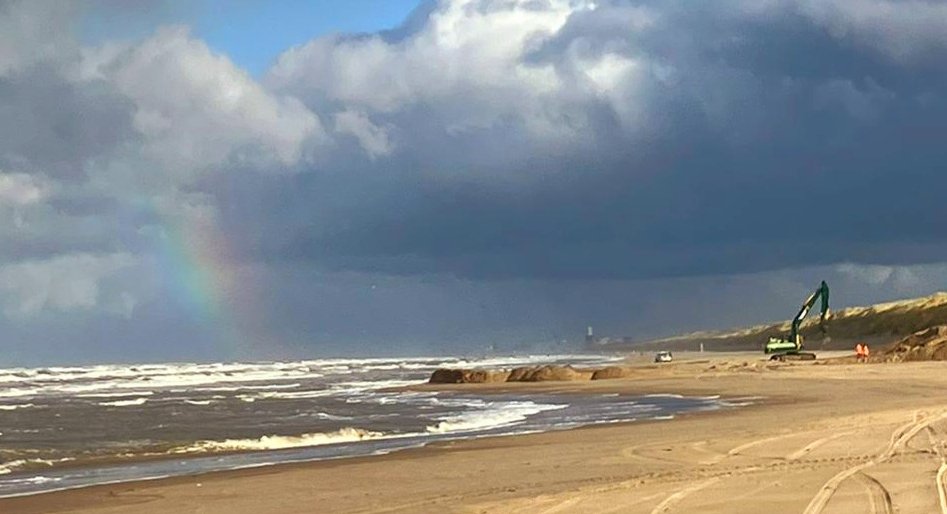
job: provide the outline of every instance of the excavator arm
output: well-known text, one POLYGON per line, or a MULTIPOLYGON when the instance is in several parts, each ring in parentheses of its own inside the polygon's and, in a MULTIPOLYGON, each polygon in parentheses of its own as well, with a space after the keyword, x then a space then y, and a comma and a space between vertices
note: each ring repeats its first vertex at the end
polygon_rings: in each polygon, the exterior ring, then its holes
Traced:
POLYGON ((794 357, 798 359, 810 360, 815 358, 815 354, 802 352, 803 346, 800 334, 800 327, 802 322, 817 302, 821 300, 820 326, 821 333, 826 334, 825 323, 829 315, 829 288, 824 280, 820 285, 805 301, 797 314, 792 320, 790 333, 787 338, 773 337, 763 346, 766 354, 776 354, 772 358, 794 357))
POLYGON ((802 321, 808 314, 817 301, 821 299, 821 310, 819 327, 823 334, 826 333, 825 322, 829 314, 829 289, 825 281, 822 281, 820 286, 811 294, 803 304, 799 312, 792 321, 789 340, 796 341, 800 326, 802 321))

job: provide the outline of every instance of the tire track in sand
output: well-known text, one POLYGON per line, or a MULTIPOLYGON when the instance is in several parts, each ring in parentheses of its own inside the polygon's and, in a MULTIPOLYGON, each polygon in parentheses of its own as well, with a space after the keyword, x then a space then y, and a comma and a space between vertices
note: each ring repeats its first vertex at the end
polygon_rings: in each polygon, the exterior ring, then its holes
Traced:
POLYGON ((791 433, 774 436, 755 440, 735 447, 728 451, 727 456, 735 456, 746 450, 746 449, 766 443, 795 436, 797 434, 791 433))
POLYGON ((858 481, 862 483, 868 493, 870 505, 870 512, 878 514, 893 514, 894 510, 893 504, 890 493, 884 485, 874 477, 863 472, 859 472, 854 476, 858 481))
POLYGON ((947 484, 945 484, 945 473, 947 473, 947 461, 942 461, 942 462, 938 470, 936 477, 940 508, 942 514, 947 514, 947 484))
POLYGON ((584 498, 580 497, 574 497, 558 503, 551 507, 545 509, 540 512, 540 514, 554 514, 560 512, 566 511, 571 508, 575 504, 580 502, 584 498))
MULTIPOLYGON (((747 449, 783 439, 793 437, 799 434, 787 433, 754 440, 737 446, 731 449, 724 454, 716 454, 712 459, 701 464, 713 466, 725 459, 738 456, 747 449)), ((720 479, 719 476, 698 483, 694 485, 680 490, 669 496, 653 510, 652 514, 665 512, 688 495, 706 487, 720 479)), ((832 440, 854 433, 854 431, 848 431, 814 440, 800 449, 786 457, 786 461, 794 461, 832 440)), ((640 453, 641 447, 628 447, 622 453, 626 456, 666 462, 675 462, 670 459, 664 459, 657 457, 646 457, 640 453)), ((702 443, 706 445, 706 441, 700 441, 691 445, 694 450, 702 443)))
MULTIPOLYGON (((843 470, 828 480, 814 496, 804 511, 804 514, 820 514, 839 487, 842 482, 865 469, 888 460, 896 454, 899 450, 903 446, 920 432, 935 422, 947 417, 947 413, 938 416, 920 417, 916 411, 913 420, 899 427, 892 432, 885 450, 875 457, 864 463, 843 470)), ((947 514, 944 503, 942 503, 942 512, 947 514)))
POLYGON ((933 426, 929 425, 927 429, 929 439, 934 451, 941 459, 941 464, 938 469, 935 479, 939 498, 939 505, 941 510, 941 514, 947 514, 947 483, 945 483, 945 474, 947 474, 947 458, 943 446, 943 442, 937 439, 937 435, 933 426))
POLYGON ((833 440, 853 434, 855 431, 847 431, 814 440, 802 448, 786 456, 785 459, 791 461, 796 460, 806 455, 815 449, 833 440))
POLYGON ((669 509, 689 495, 695 492, 705 488, 719 481, 719 477, 713 477, 676 492, 669 496, 655 507, 651 512, 651 514, 660 514, 668 511, 669 509))

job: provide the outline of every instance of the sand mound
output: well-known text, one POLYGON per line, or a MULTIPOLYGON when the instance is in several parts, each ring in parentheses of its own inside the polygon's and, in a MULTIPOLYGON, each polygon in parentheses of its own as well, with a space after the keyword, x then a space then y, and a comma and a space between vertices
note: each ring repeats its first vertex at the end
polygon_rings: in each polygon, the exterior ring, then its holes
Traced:
POLYGON ((940 325, 916 332, 887 348, 881 356, 882 360, 895 362, 914 361, 942 361, 947 360, 947 325, 940 325))
POLYGON ((623 378, 631 374, 629 369, 614 366, 600 369, 578 369, 568 366, 547 365, 545 366, 516 368, 511 371, 499 370, 437 369, 431 376, 428 383, 482 383, 515 382, 572 381, 581 381, 623 378))
POLYGON ((437 369, 432 375, 429 381, 431 383, 485 383, 506 382, 509 375, 509 371, 499 370, 495 371, 491 370, 444 369, 437 369))
POLYGON ((590 380, 593 372, 590 370, 577 370, 570 366, 558 366, 549 365, 536 368, 517 368, 512 371, 508 380, 509 381, 537 382, 542 381, 571 381, 590 380))
POLYGON ((625 378, 633 374, 630 368, 614 366, 599 369, 594 371, 591 377, 592 380, 599 380, 625 378))

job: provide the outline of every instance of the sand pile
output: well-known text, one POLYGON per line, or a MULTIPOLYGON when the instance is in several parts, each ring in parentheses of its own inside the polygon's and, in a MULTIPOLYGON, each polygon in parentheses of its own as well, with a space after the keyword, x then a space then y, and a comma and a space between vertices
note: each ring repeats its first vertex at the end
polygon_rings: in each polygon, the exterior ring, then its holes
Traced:
POLYGON ((940 361, 947 360, 947 325, 940 325, 916 332, 887 348, 880 357, 883 361, 894 362, 917 361, 940 361))
POLYGON ((510 371, 498 370, 479 370, 457 369, 438 369, 432 375, 429 381, 431 383, 487 383, 506 382, 510 374, 510 371))
POLYGON ((598 369, 579 369, 568 366, 544 365, 546 366, 516 368, 511 371, 499 370, 440 369, 434 371, 428 383, 481 383, 514 382, 574 381, 581 381, 623 378, 631 374, 630 369, 614 366, 598 369))
POLYGON ((740 362, 728 361, 723 361, 711 365, 704 369, 707 371, 747 372, 761 372, 770 369, 774 369, 777 365, 763 361, 744 361, 740 362))
POLYGON ((593 373, 591 370, 578 370, 570 366, 561 366, 547 365, 539 367, 523 367, 514 369, 508 377, 508 381, 513 382, 566 381, 590 380, 593 373))
POLYGON ((593 380, 598 380, 624 378, 630 376, 632 373, 631 369, 626 367, 612 366, 600 369, 594 371, 591 378, 593 380))

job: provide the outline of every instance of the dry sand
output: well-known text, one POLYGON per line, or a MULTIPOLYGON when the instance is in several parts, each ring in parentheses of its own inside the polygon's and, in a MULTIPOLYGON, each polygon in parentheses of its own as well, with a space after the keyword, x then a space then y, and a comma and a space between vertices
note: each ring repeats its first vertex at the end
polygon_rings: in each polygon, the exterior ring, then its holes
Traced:
MULTIPOLYGON (((578 512, 654 513, 671 512, 734 513, 947 513, 945 491, 947 422, 947 363, 927 362, 864 364, 789 363, 772 365, 753 354, 696 359, 663 366, 641 364, 641 372, 629 379, 563 384, 503 384, 503 389, 645 393, 721 394, 727 397, 765 396, 766 400, 753 406, 722 412, 687 415, 675 420, 615 425, 551 433, 446 443, 386 456, 286 466, 69 491, 0 501, 1 513, 222 513, 231 514, 341 512, 565 513, 578 512)), ((450 386, 488 389, 497 385, 450 386)))

